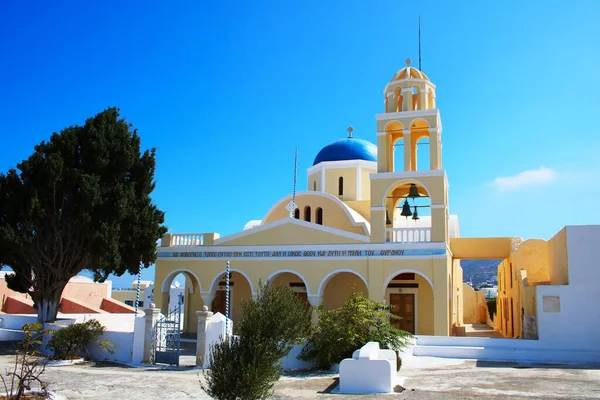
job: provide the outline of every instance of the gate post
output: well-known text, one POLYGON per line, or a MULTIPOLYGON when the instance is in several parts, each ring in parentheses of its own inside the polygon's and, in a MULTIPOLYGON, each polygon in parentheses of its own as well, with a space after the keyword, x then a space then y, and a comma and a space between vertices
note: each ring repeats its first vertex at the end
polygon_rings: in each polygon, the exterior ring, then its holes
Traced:
POLYGON ((207 358, 206 349, 206 334, 208 325, 212 316, 213 316, 213 312, 209 311, 207 306, 203 306, 201 311, 197 311, 196 313, 198 321, 197 337, 196 360, 196 366, 204 366, 205 362, 207 358))
POLYGON ((152 359, 153 331, 156 323, 159 317, 160 313, 160 309, 156 307, 154 303, 150 303, 150 308, 144 310, 145 314, 144 319, 144 340, 143 363, 151 363, 152 359))

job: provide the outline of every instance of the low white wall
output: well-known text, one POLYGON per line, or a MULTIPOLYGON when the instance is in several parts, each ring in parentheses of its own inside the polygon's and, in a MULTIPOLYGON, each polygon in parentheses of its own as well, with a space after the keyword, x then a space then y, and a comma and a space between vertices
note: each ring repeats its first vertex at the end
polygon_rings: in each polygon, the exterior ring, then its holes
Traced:
POLYGON ((299 370, 310 369, 315 367, 315 362, 309 362, 301 360, 298 357, 304 345, 302 343, 301 345, 297 345, 292 348, 288 355, 281 359, 281 368, 284 370, 299 370))
POLYGON ((537 317, 539 340, 545 347, 559 349, 588 350, 600 350, 600 306, 600 292, 597 283, 586 285, 579 284, 560 286, 537 286, 537 317))
POLYGON ((88 348, 90 355, 94 360, 107 361, 113 361, 125 363, 130 363, 132 359, 133 337, 133 332, 119 332, 107 331, 98 338, 98 340, 108 340, 116 345, 112 349, 113 354, 108 353, 101 348, 97 343, 90 344, 88 348))
MULTIPOLYGON (((65 319, 68 320, 73 320, 78 323, 84 322, 89 320, 94 319, 101 323, 105 327, 107 331, 120 332, 126 332, 133 333, 135 314, 131 313, 126 314, 61 314, 57 319, 58 322, 65 319)), ((142 316, 145 314, 141 311, 139 311, 137 316, 142 316)))
POLYGON ((23 325, 29 323, 33 323, 37 322, 37 315, 15 314, 2 314, 0 317, 1 322, 0 327, 5 329, 22 330, 23 325))

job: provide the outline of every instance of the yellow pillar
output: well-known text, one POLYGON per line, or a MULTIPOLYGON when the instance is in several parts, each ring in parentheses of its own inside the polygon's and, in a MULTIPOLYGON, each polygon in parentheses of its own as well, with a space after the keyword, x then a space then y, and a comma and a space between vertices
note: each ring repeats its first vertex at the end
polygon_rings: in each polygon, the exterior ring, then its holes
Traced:
POLYGON ((385 207, 381 206, 371 207, 371 243, 385 243, 385 207))
POLYGON ((412 111, 413 109, 413 100, 412 102, 413 89, 411 88, 404 88, 403 90, 402 88, 402 93, 404 100, 404 106, 403 110, 406 111, 412 111))
POLYGON ((430 170, 441 170, 440 155, 440 137, 438 128, 429 128, 430 154, 430 170))
POLYGON ((369 298, 375 301, 379 302, 383 302, 385 299, 385 288, 383 287, 385 278, 384 275, 384 260, 378 259, 368 259, 368 294, 369 298))
POLYGON ((316 309, 323 304, 323 297, 317 296, 308 296, 307 298, 310 304, 313 308, 312 312, 311 321, 312 325, 317 325, 318 323, 318 313, 316 309))
POLYGON ((412 148, 411 133, 410 129, 405 129, 403 130, 404 142, 404 171, 412 171, 411 167, 412 155, 412 148))
POLYGON ((377 159, 378 169, 378 173, 387 172, 387 162, 388 142, 388 138, 389 134, 386 133, 382 134, 378 133, 377 139, 378 155, 377 159))
POLYGON ((431 219, 432 223, 431 240, 433 242, 447 242, 447 234, 448 230, 447 223, 447 212, 445 206, 441 204, 436 204, 431 206, 431 219))
POLYGON ((434 335, 439 336, 449 336, 450 318, 450 310, 449 306, 451 299, 449 276, 447 272, 446 259, 437 259, 434 261, 433 276, 433 280, 434 288, 433 292, 434 300, 434 335))

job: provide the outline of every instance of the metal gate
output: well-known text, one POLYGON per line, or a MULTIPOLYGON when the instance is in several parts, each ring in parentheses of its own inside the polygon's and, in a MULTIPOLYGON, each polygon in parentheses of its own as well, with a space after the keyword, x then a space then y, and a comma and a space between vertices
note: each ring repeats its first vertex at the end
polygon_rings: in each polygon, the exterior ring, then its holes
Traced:
POLYGON ((180 340, 181 316, 181 309, 183 301, 183 297, 180 293, 177 307, 170 311, 164 316, 157 321, 153 329, 152 338, 152 364, 166 364, 179 366, 180 340))

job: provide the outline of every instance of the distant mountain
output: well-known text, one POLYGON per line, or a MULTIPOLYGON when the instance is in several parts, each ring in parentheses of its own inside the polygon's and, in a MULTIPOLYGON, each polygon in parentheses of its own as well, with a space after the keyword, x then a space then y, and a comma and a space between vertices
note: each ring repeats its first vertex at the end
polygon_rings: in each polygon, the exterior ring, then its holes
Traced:
POLYGON ((493 260, 462 260, 460 261, 463 272, 463 282, 472 282, 474 286, 479 286, 485 283, 497 283, 497 270, 499 263, 503 260, 497 259, 493 260))

